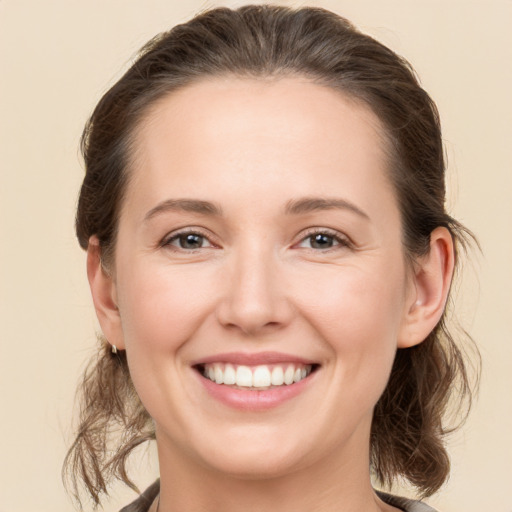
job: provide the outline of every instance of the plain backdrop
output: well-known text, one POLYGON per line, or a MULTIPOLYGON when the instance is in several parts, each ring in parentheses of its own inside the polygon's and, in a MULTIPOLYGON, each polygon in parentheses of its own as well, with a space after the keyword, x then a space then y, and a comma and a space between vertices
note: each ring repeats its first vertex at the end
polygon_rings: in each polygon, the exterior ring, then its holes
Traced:
MULTIPOLYGON (((79 249, 73 234, 74 209, 83 171, 77 144, 86 119, 103 92, 120 76, 145 40, 208 7, 243 3, 164 0, 0 0, 0 396, 0 512, 61 512, 73 510, 60 479, 61 464, 72 433, 71 424, 74 390, 84 363, 94 350, 96 323, 85 275, 85 256, 79 249)), ((442 491, 428 501, 444 512, 511 512, 512 450, 512 292, 512 107, 510 95, 512 80, 512 2, 508 0, 336 0, 306 2, 335 10, 410 60, 438 105, 442 119, 448 160, 449 210, 477 234, 484 254, 475 254, 457 294, 459 318, 479 344, 484 363, 480 396, 466 427, 449 442, 453 465, 452 478, 442 491)), ((142 488, 156 477, 154 454, 134 460, 134 478, 142 488)), ((106 512, 114 512, 133 498, 134 494, 115 486, 113 499, 105 505, 106 512)), ((276 2, 297 7, 303 2, 276 2)))

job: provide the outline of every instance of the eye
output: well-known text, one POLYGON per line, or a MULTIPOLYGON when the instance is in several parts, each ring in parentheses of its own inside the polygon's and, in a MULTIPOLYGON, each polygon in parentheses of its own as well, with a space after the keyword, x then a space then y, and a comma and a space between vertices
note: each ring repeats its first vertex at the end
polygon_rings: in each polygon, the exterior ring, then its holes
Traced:
POLYGON ((318 250, 326 250, 338 247, 346 247, 350 245, 348 240, 339 234, 324 230, 322 231, 316 231, 309 234, 301 240, 298 246, 302 248, 306 248, 318 250))
POLYGON ((162 246, 174 248, 187 251, 195 250, 205 248, 213 247, 212 243, 208 239, 207 237, 200 233, 193 231, 188 231, 175 234, 169 237, 163 241, 162 246))

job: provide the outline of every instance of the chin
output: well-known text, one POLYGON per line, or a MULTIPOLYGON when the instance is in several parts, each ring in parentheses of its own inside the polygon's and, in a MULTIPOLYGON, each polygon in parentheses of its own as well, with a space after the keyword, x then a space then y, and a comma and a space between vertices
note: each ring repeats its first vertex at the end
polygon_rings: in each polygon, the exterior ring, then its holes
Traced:
POLYGON ((213 470, 241 480, 266 480, 279 478, 300 469, 298 461, 287 457, 274 457, 270 459, 266 458, 265 455, 260 453, 257 457, 244 457, 239 455, 221 460, 217 460, 215 464, 209 465, 213 470))
POLYGON ((282 432, 265 433, 260 432, 249 435, 231 436, 221 441, 210 441, 203 451, 200 447, 197 454, 203 459, 203 463, 215 471, 246 480, 259 480, 277 478, 296 471, 306 466, 309 459, 307 452, 308 448, 305 440, 293 439, 289 435, 283 436, 282 432))

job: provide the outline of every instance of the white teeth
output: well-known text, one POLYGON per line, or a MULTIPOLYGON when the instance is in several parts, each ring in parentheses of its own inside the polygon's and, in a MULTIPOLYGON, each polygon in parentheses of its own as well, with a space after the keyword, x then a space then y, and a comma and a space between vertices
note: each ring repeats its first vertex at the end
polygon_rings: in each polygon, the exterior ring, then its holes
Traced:
POLYGON ((277 366, 272 370, 271 379, 271 384, 274 385, 278 386, 283 384, 284 382, 284 372, 282 368, 283 367, 277 366))
POLYGON ((219 365, 215 365, 214 368, 214 377, 215 381, 217 384, 221 384, 224 382, 224 378, 222 370, 219 365))
POLYGON ((287 385, 289 385, 293 383, 294 378, 295 368, 292 366, 288 366, 288 367, 284 373, 284 383, 287 385))
POLYGON ((270 386, 271 382, 271 374, 269 368, 266 366, 258 366, 255 370, 253 374, 253 387, 266 387, 270 386))
POLYGON ((232 385, 236 384, 236 373, 234 367, 230 364, 226 364, 224 371, 224 381, 223 383, 227 385, 232 385))
POLYGON ((252 387, 253 383, 253 378, 251 369, 247 366, 238 366, 236 373, 236 385, 244 387, 252 387))
POLYGON ((210 380, 218 384, 249 388, 267 388, 274 386, 290 385, 299 381, 305 378, 311 373, 312 365, 297 365, 293 364, 281 365, 260 365, 253 367, 242 365, 238 366, 227 363, 214 363, 206 365, 203 369, 203 375, 210 380))

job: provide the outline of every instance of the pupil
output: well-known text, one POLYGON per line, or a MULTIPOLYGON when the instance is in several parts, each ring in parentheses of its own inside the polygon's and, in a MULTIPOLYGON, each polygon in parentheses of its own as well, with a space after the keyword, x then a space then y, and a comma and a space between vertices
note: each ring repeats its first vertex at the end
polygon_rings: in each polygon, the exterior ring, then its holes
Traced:
POLYGON ((180 238, 180 244, 182 248, 187 248, 185 249, 192 248, 190 249, 200 248, 202 245, 203 238, 201 235, 193 234, 185 234, 187 235, 182 235, 180 238))
POLYGON ((325 248, 332 247, 332 243, 333 241, 331 236, 324 234, 317 234, 313 236, 313 239, 311 244, 313 248, 321 248, 321 249, 325 248))

